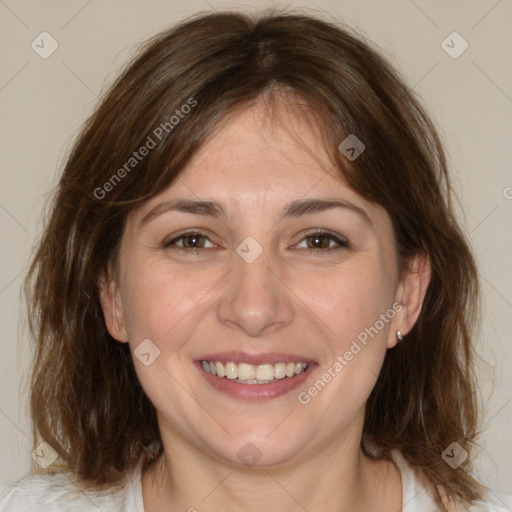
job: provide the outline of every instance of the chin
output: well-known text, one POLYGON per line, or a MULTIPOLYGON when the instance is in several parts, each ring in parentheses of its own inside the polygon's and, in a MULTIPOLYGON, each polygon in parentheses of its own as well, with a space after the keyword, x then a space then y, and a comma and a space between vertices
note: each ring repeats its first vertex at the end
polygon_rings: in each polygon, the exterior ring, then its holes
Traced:
POLYGON ((272 431, 276 424, 271 428, 260 429, 248 428, 243 432, 241 428, 237 429, 237 433, 231 432, 233 438, 226 434, 222 443, 216 442, 212 444, 212 438, 204 441, 209 447, 211 452, 231 465, 250 468, 270 468, 286 464, 305 448, 306 441, 290 436, 290 428, 283 428, 281 432, 272 431))

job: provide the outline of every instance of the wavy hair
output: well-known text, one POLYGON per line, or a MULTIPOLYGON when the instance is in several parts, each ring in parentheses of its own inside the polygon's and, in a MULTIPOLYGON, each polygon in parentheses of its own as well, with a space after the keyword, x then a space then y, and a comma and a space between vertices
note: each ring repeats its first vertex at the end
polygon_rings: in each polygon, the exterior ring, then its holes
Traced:
POLYGON ((392 221, 396 245, 402 269, 418 253, 428 258, 433 271, 420 316, 405 341, 387 352, 382 371, 367 403, 362 443, 370 457, 385 458, 396 448, 434 484, 440 484, 452 496, 469 502, 479 496, 470 473, 470 459, 455 470, 440 455, 455 440, 469 452, 477 431, 477 405, 475 399, 472 336, 478 294, 477 271, 465 237, 454 216, 446 159, 437 133, 417 98, 387 61, 366 42, 346 29, 308 15, 265 11, 254 16, 235 12, 199 14, 156 36, 146 44, 111 87, 85 125, 68 158, 50 209, 47 224, 26 280, 30 327, 37 344, 31 377, 30 405, 34 428, 34 447, 44 438, 60 456, 50 471, 70 470, 90 487, 114 486, 139 462, 148 468, 163 451, 154 407, 139 384, 128 344, 117 343, 108 333, 100 304, 98 281, 116 257, 127 214, 169 186, 223 121, 237 109, 244 108, 265 95, 274 98, 278 107, 277 93, 294 94, 313 111, 327 151, 341 177, 361 196, 384 207, 392 221), (363 154, 350 163, 337 148, 348 134, 355 134, 367 146, 363 154), (143 156, 139 148, 149 145, 149 138, 156 144, 143 156))

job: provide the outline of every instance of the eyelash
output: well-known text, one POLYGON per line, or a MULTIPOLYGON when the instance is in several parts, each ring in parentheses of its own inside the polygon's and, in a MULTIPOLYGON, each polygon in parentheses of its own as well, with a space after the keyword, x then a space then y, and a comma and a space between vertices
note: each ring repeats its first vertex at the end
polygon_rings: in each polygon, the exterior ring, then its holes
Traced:
MULTIPOLYGON (((349 242, 330 231, 321 229, 316 229, 306 233, 299 243, 309 238, 316 236, 325 236, 339 245, 336 247, 329 247, 324 249, 320 248, 306 248, 306 250, 317 252, 329 252, 337 250, 350 248, 349 242)), ((202 248, 188 248, 177 246, 176 243, 184 238, 192 236, 200 237, 204 238, 212 243, 207 236, 199 231, 188 231, 168 241, 164 242, 163 246, 167 249, 172 248, 175 250, 188 252, 192 251, 195 252, 202 248)), ((205 248, 205 250, 212 249, 210 248, 205 248)), ((304 248, 299 249, 303 250, 304 248)))

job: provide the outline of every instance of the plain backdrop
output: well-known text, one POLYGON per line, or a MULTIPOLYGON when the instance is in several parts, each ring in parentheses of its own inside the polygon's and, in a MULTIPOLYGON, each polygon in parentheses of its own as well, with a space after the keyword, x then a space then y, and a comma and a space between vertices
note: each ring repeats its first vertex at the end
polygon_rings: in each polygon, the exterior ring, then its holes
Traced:
POLYGON ((20 289, 34 245, 42 226, 42 213, 76 134, 105 89, 144 40, 189 15, 201 11, 239 8, 250 12, 268 7, 303 9, 333 21, 343 22, 372 42, 387 56, 419 95, 439 130, 446 147, 459 202, 459 215, 471 239, 479 265, 483 295, 483 325, 477 341, 478 351, 489 364, 481 368, 480 388, 485 399, 484 432, 479 441, 480 448, 475 462, 479 478, 497 491, 512 494, 512 373, 512 275, 511 266, 512 236, 512 74, 510 65, 512 42, 512 0, 329 0, 241 3, 198 0, 103 1, 99 0, 46 1, 0 0, 0 135, 1 157, 0 219, 1 233, 0 306, 1 323, 0 356, 0 484, 13 481, 29 470, 31 453, 30 423, 27 412, 27 375, 31 353, 20 289), (57 50, 45 59, 30 46, 46 31, 58 44, 57 50))

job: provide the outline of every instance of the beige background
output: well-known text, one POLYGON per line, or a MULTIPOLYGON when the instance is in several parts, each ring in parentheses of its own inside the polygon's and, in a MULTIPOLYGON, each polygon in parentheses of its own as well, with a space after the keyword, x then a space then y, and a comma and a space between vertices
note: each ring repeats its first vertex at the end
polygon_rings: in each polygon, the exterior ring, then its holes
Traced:
MULTIPOLYGON (((512 192, 511 153, 512 75, 510 63, 512 43, 512 0, 341 0, 289 1, 292 8, 308 7, 324 17, 343 21, 379 46, 423 99, 446 144, 465 224, 478 258, 484 297, 484 319, 478 349, 495 370, 494 377, 487 367, 482 371, 481 389, 486 400, 485 433, 480 440, 482 448, 476 462, 481 480, 498 490, 512 495, 512 376, 512 305, 511 236, 512 192), (455 30, 470 44, 466 52, 453 60, 440 46, 443 40, 455 30)), ((0 314, 2 318, 0 364, 0 484, 14 480, 29 468, 30 451, 26 377, 31 350, 20 304, 20 287, 42 220, 42 212, 75 135, 97 101, 97 97, 113 79, 139 43, 156 32, 197 11, 239 7, 248 10, 272 6, 284 7, 288 2, 261 2, 243 3, 196 0, 108 1, 93 0, 45 1, 0 0, 1 67, 0 72, 0 134, 1 156, 0 223, 1 229, 0 314), (44 30, 51 34, 60 47, 45 60, 30 47, 33 40, 44 30)))

